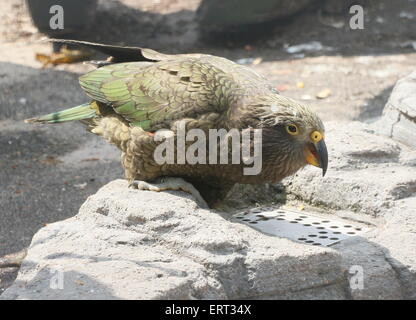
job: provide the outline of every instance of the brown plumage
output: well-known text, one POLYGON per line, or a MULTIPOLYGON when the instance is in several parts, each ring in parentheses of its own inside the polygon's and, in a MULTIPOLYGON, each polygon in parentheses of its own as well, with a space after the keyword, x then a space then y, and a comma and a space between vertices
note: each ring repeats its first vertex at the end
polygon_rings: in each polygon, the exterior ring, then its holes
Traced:
MULTIPOLYGON (((327 154, 324 139, 324 127, 318 116, 305 106, 278 93, 266 79, 250 69, 223 58, 203 54, 181 55, 165 55, 149 49, 116 47, 82 42, 81 44, 113 55, 109 61, 95 63, 101 67, 80 77, 80 85, 93 100, 89 103, 42 117, 26 120, 30 122, 53 123, 75 120, 85 121, 92 133, 100 135, 122 150, 122 161, 126 178, 137 187, 151 190, 182 189, 200 196, 190 185, 177 179, 170 183, 165 177, 178 177, 190 182, 210 205, 220 202, 235 183, 257 184, 278 182, 285 177, 294 173, 308 163, 322 167, 325 174, 327 163, 327 154), (160 143, 154 139, 160 129, 169 129, 177 147, 177 132, 179 124, 184 125, 187 133, 191 129, 201 129, 208 138, 210 129, 250 131, 253 137, 254 129, 261 129, 262 144, 261 171, 254 175, 246 175, 244 169, 248 167, 245 163, 231 164, 231 150, 227 164, 212 164, 209 160, 210 148, 204 147, 206 164, 178 164, 178 152, 175 153, 175 164, 159 164, 155 159, 155 151, 160 143)), ((186 145, 185 151, 195 142, 190 140, 186 145)))

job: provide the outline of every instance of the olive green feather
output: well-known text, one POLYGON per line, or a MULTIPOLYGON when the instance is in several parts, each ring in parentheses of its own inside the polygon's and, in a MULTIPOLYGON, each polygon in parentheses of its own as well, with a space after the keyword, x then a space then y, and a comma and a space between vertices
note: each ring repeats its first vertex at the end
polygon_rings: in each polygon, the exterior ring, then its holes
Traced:
MULTIPOLYGON (((79 43, 108 50, 117 54, 136 56, 141 61, 109 64, 87 73, 79 78, 80 85, 90 98, 98 103, 111 108, 133 126, 137 126, 149 131, 170 127, 172 121, 188 117, 195 117, 211 112, 226 112, 232 102, 237 101, 244 95, 250 95, 251 81, 256 94, 260 94, 263 89, 268 91, 270 86, 265 79, 247 68, 223 58, 206 55, 195 54, 183 55, 164 55, 149 49, 135 48, 125 48, 95 44, 79 43)), ((98 115, 85 104, 81 106, 59 112, 35 119, 30 122, 46 122, 50 123, 84 119, 98 115)))
POLYGON ((81 105, 68 109, 61 111, 51 113, 40 117, 28 119, 25 120, 26 123, 60 123, 69 121, 89 119, 97 115, 96 111, 90 103, 86 103, 81 105))

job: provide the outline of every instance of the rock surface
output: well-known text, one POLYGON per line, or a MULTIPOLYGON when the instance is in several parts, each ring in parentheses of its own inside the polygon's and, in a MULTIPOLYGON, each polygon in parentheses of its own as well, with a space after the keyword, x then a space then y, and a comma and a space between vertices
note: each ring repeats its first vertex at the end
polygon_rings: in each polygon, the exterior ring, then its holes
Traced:
POLYGON ((301 0, 297 1, 283 0, 276 1, 274 0, 261 0, 257 1, 245 0, 224 1, 220 0, 203 0, 200 5, 197 12, 201 29, 207 31, 213 31, 220 32, 225 31, 229 32, 231 28, 235 28, 267 22, 279 18, 284 18, 294 14, 311 4, 315 0, 301 0))
POLYGON ((358 122, 347 122, 343 124, 336 122, 327 122, 325 125, 327 130, 326 139, 330 161, 326 176, 322 178, 320 170, 310 166, 304 168, 285 181, 288 193, 313 205, 339 210, 351 210, 366 215, 380 217, 390 212, 398 200, 416 196, 416 152, 405 145, 377 134, 373 126, 358 122))
POLYGON ((361 265, 367 278, 364 290, 351 290, 351 297, 359 299, 402 298, 416 299, 416 152, 404 144, 377 134, 378 124, 369 125, 357 122, 349 122, 342 124, 335 122, 326 122, 328 148, 331 159, 327 174, 323 179, 317 168, 307 167, 292 177, 284 181, 290 199, 297 199, 304 203, 323 208, 326 212, 331 211, 338 215, 354 220, 371 222, 378 225, 374 232, 367 235, 365 241, 358 239, 344 241, 332 247, 342 252, 343 259, 350 265, 361 265), (381 283, 386 284, 380 293, 381 283))
POLYGON ((384 109, 382 118, 378 123, 378 130, 384 134, 405 144, 413 148, 416 148, 416 71, 405 77, 399 80, 394 88, 384 109))
POLYGON ((4 290, 10 286, 14 281, 16 277, 22 262, 26 255, 26 250, 21 250, 21 251, 11 254, 0 257, 0 296, 4 290))
POLYGON ((342 284, 345 280, 339 253, 332 249, 306 246, 282 239, 265 235, 239 223, 230 221, 226 215, 199 209, 190 196, 176 192, 155 193, 128 189, 126 181, 116 180, 101 188, 98 193, 89 198, 75 217, 46 226, 36 234, 14 285, 5 291, 1 298, 6 299, 100 299, 183 299, 266 298, 300 296, 302 291, 316 291, 313 295, 327 295, 319 288, 328 286, 340 297, 344 296, 342 284), (55 289, 52 282, 60 272, 63 278, 63 290, 55 289))

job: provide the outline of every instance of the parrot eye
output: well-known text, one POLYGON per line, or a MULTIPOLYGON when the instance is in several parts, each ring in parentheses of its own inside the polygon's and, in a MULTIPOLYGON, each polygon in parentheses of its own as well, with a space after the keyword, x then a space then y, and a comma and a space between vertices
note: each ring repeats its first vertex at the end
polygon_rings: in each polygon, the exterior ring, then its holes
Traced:
POLYGON ((315 131, 311 133, 311 138, 314 143, 316 143, 323 139, 324 138, 322 134, 318 131, 315 131))
POLYGON ((298 127, 296 125, 290 124, 292 125, 287 125, 286 127, 286 131, 291 135, 297 135, 299 132, 298 127))

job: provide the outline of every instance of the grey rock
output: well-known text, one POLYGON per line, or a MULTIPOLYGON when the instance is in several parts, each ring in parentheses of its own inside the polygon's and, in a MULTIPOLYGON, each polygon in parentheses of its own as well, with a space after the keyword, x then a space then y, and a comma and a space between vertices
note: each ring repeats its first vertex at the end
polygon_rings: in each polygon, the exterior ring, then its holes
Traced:
POLYGON ((322 6, 322 8, 325 13, 332 14, 339 14, 345 15, 349 12, 349 8, 354 4, 354 1, 350 0, 324 0, 322 6))
POLYGON ((315 1, 313 0, 301 0, 297 1, 283 0, 261 0, 257 1, 245 0, 231 0, 227 1, 217 0, 203 0, 198 8, 197 13, 202 30, 209 31, 229 31, 234 28, 267 22, 275 19, 282 18, 292 15, 303 9, 315 1))
MULTIPOLYGON (((414 254, 416 240, 414 235, 415 221, 404 215, 392 214, 391 222, 361 237, 353 238, 330 248, 312 246, 296 243, 287 239, 265 235, 247 226, 234 221, 227 214, 198 208, 190 195, 180 192, 156 192, 130 190, 124 180, 116 180, 103 187, 85 202, 77 215, 72 218, 46 226, 35 235, 15 282, 1 295, 0 299, 242 299, 246 298, 261 299, 396 299, 414 297, 415 289, 414 271, 416 266, 414 254), (361 290, 351 287, 351 267, 359 265, 364 271, 364 286, 361 290), (406 250, 399 250, 404 236, 406 237, 406 250)), ((401 210, 412 204, 403 202, 401 210)))
POLYGON ((323 211, 345 216, 355 220, 371 222, 378 226, 373 232, 362 239, 341 242, 333 248, 341 252, 345 270, 356 264, 364 269, 365 288, 358 290, 349 290, 352 299, 416 299, 416 181, 415 152, 406 145, 376 133, 379 124, 369 125, 356 122, 343 124, 330 122, 326 124, 327 130, 326 136, 330 157, 330 167, 324 179, 317 168, 308 167, 284 182, 290 198, 295 198, 299 201, 321 207, 323 211), (365 216, 378 218, 373 221, 365 216))
POLYGON ((21 250, 21 251, 11 254, 6 255, 0 258, 0 294, 13 283, 17 275, 22 261, 26 255, 26 250, 21 250))
POLYGON ((57 28, 51 28, 50 23, 50 16, 49 12, 51 7, 57 3, 55 0, 27 0, 27 5, 33 22, 40 32, 44 33, 50 37, 56 37, 80 33, 88 27, 94 22, 94 19, 97 8, 97 0, 86 0, 81 1, 77 0, 60 0, 59 4, 63 9, 65 13, 65 26, 63 29, 57 28))
POLYGON ((399 80, 396 84, 384 109, 382 118, 377 124, 378 131, 413 148, 416 148, 416 71, 405 77, 399 80))
MULTIPOLYGON (((188 194, 177 192, 158 193, 128 189, 125 180, 116 180, 103 187, 85 202, 77 215, 72 218, 51 224, 41 229, 34 237, 15 283, 2 294, 1 299, 186 299, 206 299, 210 298, 225 299, 289 297, 308 298, 313 290, 330 286, 339 297, 345 278, 339 253, 332 249, 302 245, 285 239, 264 235, 247 226, 230 220, 226 214, 200 209, 188 194), (62 275, 63 289, 56 289, 57 275, 62 275)), ((319 294, 325 296, 325 290, 319 294)))
POLYGON ((380 245, 383 249, 386 259, 390 264, 395 272, 397 277, 401 284, 403 296, 412 299, 416 299, 416 210, 416 195, 399 201, 393 209, 389 211, 386 217, 387 222, 385 226, 385 230, 375 237, 374 241, 380 245))
POLYGON ((308 166, 291 177, 285 180, 288 193, 297 198, 316 206, 341 210, 348 210, 370 215, 376 217, 382 216, 394 206, 395 201, 409 197, 416 193, 416 168, 414 164, 414 156, 406 146, 391 139, 375 134, 372 126, 357 122, 350 122, 342 124, 329 121, 326 125, 327 132, 326 137, 330 161, 326 176, 322 178, 320 169, 308 166))
POLYGON ((402 293, 401 282, 397 279, 395 270, 386 260, 383 250, 374 242, 366 241, 359 237, 343 241, 333 247, 342 252, 343 261, 345 270, 348 270, 348 281, 353 283, 349 286, 350 290, 350 295, 352 299, 403 299, 404 297, 402 293), (360 284, 353 277, 357 276, 360 271, 363 275, 362 287, 353 284, 360 284))
POLYGON ((2 294, 5 289, 12 285, 17 276, 19 269, 19 267, 15 266, 13 267, 1 267, 0 270, 0 295, 2 294))

